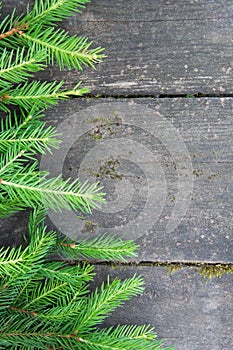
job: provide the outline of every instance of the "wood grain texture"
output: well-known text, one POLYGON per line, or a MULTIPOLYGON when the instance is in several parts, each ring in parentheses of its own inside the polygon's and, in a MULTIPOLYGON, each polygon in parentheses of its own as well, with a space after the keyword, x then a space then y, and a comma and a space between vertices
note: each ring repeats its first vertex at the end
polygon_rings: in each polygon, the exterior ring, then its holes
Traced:
POLYGON ((132 324, 136 322, 140 324, 148 323, 156 329, 159 339, 164 339, 166 345, 174 345, 175 350, 232 350, 233 345, 232 332, 232 306, 233 300, 232 296, 233 276, 231 275, 225 276, 220 279, 215 279, 208 281, 196 273, 194 269, 186 268, 169 274, 165 268, 151 267, 148 266, 144 267, 110 268, 101 266, 96 268, 97 276, 96 274, 95 286, 100 285, 102 281, 108 274, 113 278, 117 276, 121 279, 131 277, 136 273, 142 275, 145 281, 145 291, 141 296, 133 299, 125 304, 124 307, 117 309, 111 317, 106 321, 106 325, 126 324, 124 323, 132 324))
MULTIPOLYGON (((81 99, 65 102, 47 112, 47 119, 51 124, 59 126, 65 122, 63 133, 64 146, 71 141, 67 151, 62 148, 54 153, 52 157, 45 157, 45 166, 55 175, 62 171, 65 177, 88 179, 92 182, 98 180, 104 185, 108 204, 97 211, 93 211, 93 215, 77 221, 68 215, 49 216, 58 228, 69 234, 76 232, 78 236, 86 238, 105 232, 115 233, 128 239, 136 239, 140 246, 139 261, 187 261, 232 262, 232 209, 233 205, 232 190, 232 147, 232 112, 233 98, 221 99, 216 98, 180 99, 81 99), (179 195, 179 173, 185 163, 176 162, 176 154, 183 144, 187 147, 187 153, 191 160, 191 168, 189 173, 193 182, 193 188, 190 194, 191 200, 187 205, 187 209, 174 230, 168 233, 166 229, 176 205, 183 200, 179 195), (115 116, 119 105, 126 106, 125 114, 115 116), (172 145, 174 150, 172 155, 170 144, 175 129, 178 134, 172 145), (60 160, 63 156, 67 152, 63 166, 59 169, 60 160), (132 159, 132 149, 131 140, 133 144, 133 152, 138 156, 132 159), (155 129, 161 126, 159 134, 155 134, 155 129), (70 120, 75 117, 74 125, 70 120)), ((13 237, 24 231, 25 223, 18 214, 17 218, 6 219, 1 230, 8 236, 13 227, 13 237)), ((188 184, 185 178, 180 178, 186 192, 188 184)))
MULTIPOLYGON (((69 87, 79 80, 83 81, 91 90, 93 94, 116 95, 152 95, 152 96, 196 93, 209 94, 232 94, 232 77, 233 5, 231 1, 180 1, 138 1, 103 1, 93 0, 82 13, 64 22, 63 27, 73 34, 88 36, 93 41, 95 46, 105 46, 107 58, 97 67, 96 71, 86 70, 80 74, 71 70, 66 74, 57 70, 50 72, 50 79, 64 79, 69 87)), ((3 14, 9 13, 15 5, 19 12, 25 8, 27 1, 14 1, 4 3, 3 14)), ((48 79, 48 73, 40 75, 41 79, 48 79)))
MULTIPOLYGON (((72 220, 61 216, 61 220, 68 223, 69 229, 85 239, 101 232, 115 232, 128 238, 137 238, 140 249, 137 261, 218 262, 232 262, 232 219, 233 197, 232 181, 233 163, 232 122, 233 14, 233 2, 229 0, 194 0, 190 1, 174 0, 127 0, 92 0, 83 12, 64 22, 62 26, 72 34, 88 36, 94 42, 93 46, 104 46, 107 58, 94 70, 60 72, 56 67, 36 76, 42 80, 65 80, 66 87, 71 87, 80 80, 91 89, 92 94, 126 97, 121 99, 78 99, 60 104, 46 113, 48 123, 58 127, 73 115, 77 116, 76 128, 83 121, 82 127, 76 129, 77 135, 72 134, 73 143, 68 152, 62 168, 63 176, 75 178, 81 173, 84 178, 101 180, 107 192, 108 206, 81 221, 74 227, 72 220), (173 232, 166 232, 166 228, 177 201, 179 174, 183 169, 174 160, 174 154, 185 145, 191 160, 193 186, 191 200, 183 218, 173 232), (162 201, 155 196, 151 206, 145 212, 141 220, 135 222, 144 209, 148 193, 148 183, 156 179, 156 188, 166 194, 160 215, 155 212, 162 201), (130 154, 124 159, 115 156, 132 140, 137 154, 137 145, 142 147, 136 162, 130 154), (207 94, 211 98, 152 98, 148 97, 184 95, 197 93, 207 94), (116 114, 114 104, 128 103, 126 118, 116 114), (142 108, 151 108, 154 113, 138 113, 135 109, 138 105, 142 108), (175 129, 179 137, 175 137, 174 150, 169 147, 175 129), (90 166, 85 161, 96 150, 94 161, 90 166), (119 211, 108 212, 114 202, 119 211), (114 151, 109 164, 107 149, 114 151), (128 96, 143 96, 148 98, 125 98, 128 96), (105 102, 101 113, 95 111, 105 102), (154 174, 153 164, 161 171, 154 174), (83 124, 87 127, 87 132, 82 133, 83 124), (121 189, 121 197, 117 197, 117 189, 121 189), (152 219, 153 225, 148 229, 147 224, 152 219), (107 147, 98 150, 101 144, 107 147), (93 113, 85 111, 91 107, 93 113), (139 238, 138 226, 142 230, 139 238), (223 98, 212 98, 216 95, 223 98)), ((207 282, 191 266, 168 275, 166 269, 153 266, 132 266, 112 268, 102 265, 96 268, 97 275, 93 288, 100 284, 107 276, 125 278, 141 273, 145 280, 145 291, 142 296, 133 299, 106 321, 106 326, 121 323, 149 323, 156 328, 159 339, 165 339, 165 345, 174 344, 176 350, 233 350, 232 327, 232 274, 207 282)), ((23 235, 27 233, 28 210, 0 221, 0 245, 16 246, 23 242, 23 235)), ((3 2, 3 17, 15 7, 18 14, 25 10, 28 2, 32 5, 34 1, 12 0, 3 2)), ((48 217, 47 226, 57 229, 57 222, 48 217)), ((59 152, 54 157, 54 170, 59 159, 59 152)))

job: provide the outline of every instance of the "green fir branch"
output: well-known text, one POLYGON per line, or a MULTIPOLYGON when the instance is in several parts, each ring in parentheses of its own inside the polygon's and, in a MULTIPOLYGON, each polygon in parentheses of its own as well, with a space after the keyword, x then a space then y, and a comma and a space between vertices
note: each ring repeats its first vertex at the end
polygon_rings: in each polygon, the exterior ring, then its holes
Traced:
POLYGON ((48 278, 53 278, 55 272, 56 274, 56 278, 60 281, 68 283, 72 285, 81 286, 79 285, 83 286, 84 283, 88 282, 92 279, 94 275, 93 271, 94 267, 92 265, 84 264, 78 264, 74 266, 67 266, 67 264, 63 262, 59 262, 55 261, 54 262, 50 262, 44 265, 40 271, 41 275, 42 276, 48 278))
POLYGON ((91 208, 97 208, 99 203, 104 202, 103 193, 99 191, 102 189, 95 183, 90 185, 86 183, 82 184, 77 180, 71 182, 70 179, 64 180, 59 176, 55 178, 47 179, 48 173, 44 172, 44 175, 36 171, 35 170, 35 166, 28 166, 24 174, 21 169, 17 172, 4 173, 0 181, 0 190, 3 189, 7 194, 9 199, 12 200, 18 199, 28 207, 33 207, 37 205, 43 205, 56 211, 61 211, 62 209, 73 210, 80 210, 91 214, 91 208))
MULTIPOLYGON (((55 254, 59 254, 59 255, 68 259, 74 261, 81 258, 90 258, 114 261, 118 260, 125 261, 129 257, 133 257, 137 256, 136 251, 138 249, 138 245, 134 242, 130 240, 123 240, 112 235, 105 234, 99 237, 89 240, 82 239, 81 241, 77 240, 75 241, 69 240, 61 235, 58 236, 58 241, 54 249, 55 254)), ((34 232, 38 225, 42 225, 46 217, 46 211, 44 207, 37 207, 30 215, 29 225, 28 227, 29 233, 29 237, 34 234, 34 232)))
POLYGON ((46 0, 42 1, 38 0, 35 0, 34 5, 32 11, 28 10, 27 16, 23 19, 29 26, 37 24, 46 24, 50 23, 50 26, 54 22, 58 22, 73 15, 75 13, 79 12, 85 7, 84 5, 90 1, 88 0, 46 0))
POLYGON ((142 293, 143 289, 143 279, 139 276, 134 276, 133 278, 127 279, 122 282, 117 278, 116 278, 110 283, 109 277, 106 283, 102 283, 100 289, 97 288, 87 301, 84 310, 80 314, 75 323, 74 328, 80 332, 85 332, 86 328, 90 330, 98 324, 103 322, 105 318, 125 301, 131 297, 142 293))
POLYGON ((38 164, 37 160, 33 157, 33 153, 29 153, 15 148, 4 154, 0 155, 0 193, 4 193, 7 199, 12 202, 20 202, 22 207, 34 207, 37 205, 41 205, 56 211, 61 211, 62 209, 73 210, 80 210, 91 214, 91 208, 97 208, 100 203, 104 202, 104 193, 100 192, 102 188, 96 183, 92 184, 85 183, 81 184, 78 180, 71 182, 70 179, 63 180, 61 176, 55 178, 47 179, 49 173, 45 171, 43 172, 37 170, 38 164), (28 164, 28 160, 33 160, 32 164, 28 164))
POLYGON ((99 329, 98 325, 115 309, 131 297, 142 293, 143 285, 141 277, 134 276, 124 281, 117 279, 104 283, 93 293, 89 292, 87 283, 93 279, 93 268, 89 265, 70 265, 64 262, 53 262, 48 260, 47 256, 55 252, 59 243, 58 237, 51 231, 47 232, 44 220, 46 213, 42 206, 31 212, 29 226, 30 234, 28 244, 26 248, 1 249, 0 268, 2 280, 0 287, 0 345, 2 349, 60 349, 58 348, 91 350, 96 349, 118 349, 125 350, 132 349, 148 350, 146 349, 162 350, 161 343, 155 340, 156 335, 149 326, 122 326, 99 329))
POLYGON ((41 117, 42 117, 41 113, 37 114, 33 111, 26 116, 22 111, 20 116, 16 113, 9 115, 6 119, 2 119, 0 125, 1 132, 0 135, 0 153, 6 153, 9 149, 14 148, 27 150, 28 149, 33 150, 41 154, 43 154, 47 151, 51 152, 51 148, 58 149, 60 142, 57 138, 58 134, 56 132, 55 128, 50 126, 46 127, 44 122, 40 121, 41 117))
POLYGON ((11 50, 10 52, 5 48, 1 53, 1 58, 0 77, 1 81, 7 81, 11 83, 19 83, 23 81, 27 81, 29 77, 31 77, 33 73, 35 73, 46 68, 45 62, 46 60, 46 55, 43 51, 35 53, 34 49, 30 50, 23 48, 19 48, 16 50, 11 50))
POLYGON ((23 33, 20 38, 15 41, 22 42, 26 45, 30 47, 34 47, 36 51, 42 50, 46 51, 48 64, 54 64, 54 60, 56 60, 60 69, 64 68, 65 66, 69 69, 73 67, 78 70, 82 70, 83 66, 91 66, 93 69, 95 64, 101 62, 104 57, 105 57, 102 52, 104 50, 100 47, 93 49, 89 49, 93 42, 88 42, 88 39, 83 37, 71 36, 64 30, 52 28, 53 27, 46 28, 38 26, 38 27, 30 31, 23 33))
POLYGON ((22 306, 23 309, 29 311, 37 310, 40 312, 45 309, 55 306, 61 303, 61 299, 66 297, 72 294, 73 290, 71 286, 68 282, 61 281, 58 279, 54 278, 52 279, 46 279, 44 283, 38 284, 32 291, 30 295, 30 299, 22 306), (66 290, 66 294, 64 296, 64 289, 66 290))
POLYGON ((57 105, 58 100, 67 99, 72 96, 82 96, 88 92, 88 89, 84 88, 79 88, 80 84, 76 85, 73 90, 61 90, 62 85, 63 87, 64 82, 53 82, 51 83, 36 81, 28 83, 29 82, 19 85, 14 89, 0 93, 0 109, 5 109, 5 104, 17 105, 26 110, 35 109, 33 110, 41 109, 45 109, 52 105, 57 105))
POLYGON ((156 341, 156 336, 153 330, 148 326, 123 325, 115 328, 111 327, 109 328, 96 331, 91 335, 88 334, 88 337, 83 336, 81 341, 85 344, 84 349, 95 350, 105 349, 112 350, 133 350, 137 349, 150 350, 162 350, 162 344, 160 341, 156 341))
MULTIPOLYGON (((0 177, 7 173, 8 173, 8 176, 12 176, 15 172, 21 172, 25 171, 25 166, 30 158, 30 157, 29 153, 26 154, 29 158, 25 157, 25 152, 26 151, 19 148, 18 148, 16 144, 15 146, 9 149, 7 149, 7 152, 3 154, 0 154, 0 177)), ((31 166, 31 171, 33 170, 34 171, 36 167, 36 163, 33 163, 35 164, 31 166)), ((1 182, 0 180, 0 184, 1 186, 1 182)))
POLYGON ((28 224, 28 229, 29 241, 30 243, 33 239, 33 237, 37 228, 42 227, 44 228, 45 225, 44 224, 46 218, 47 212, 44 206, 36 206, 33 211, 30 212, 30 214, 28 224))
MULTIPOLYGON (((43 51, 47 58, 45 63, 53 65, 56 60, 60 69, 65 67, 69 69, 74 68, 81 71, 85 66, 89 66, 95 69, 95 64, 100 63, 105 56, 103 53, 103 48, 99 47, 91 49, 92 41, 88 41, 88 39, 84 37, 78 37, 75 35, 70 36, 68 32, 59 28, 50 27, 50 26, 37 25, 30 28, 27 27, 23 28, 23 25, 18 25, 15 31, 9 30, 8 31, 5 38, 3 34, 2 40, 0 40, 0 46, 17 50, 18 47, 28 47, 36 53, 43 51)), ((9 19, 9 29, 11 21, 9 19)))
POLYGON ((121 239, 111 235, 106 235, 99 237, 95 238, 91 240, 83 240, 79 242, 67 241, 68 240, 61 241, 57 247, 58 252, 70 259, 85 258, 89 259, 90 258, 110 260, 118 260, 125 261, 127 256, 132 258, 136 256, 135 252, 138 247, 134 242, 129 240, 125 241, 121 239))
POLYGON ((15 280, 19 278, 25 278, 25 274, 29 273, 33 268, 38 269, 37 264, 39 265, 41 260, 46 257, 53 246, 56 240, 56 236, 53 232, 48 233, 45 229, 35 231, 35 237, 33 242, 23 250, 21 247, 17 248, 0 248, 0 277, 9 276, 11 280, 15 280))

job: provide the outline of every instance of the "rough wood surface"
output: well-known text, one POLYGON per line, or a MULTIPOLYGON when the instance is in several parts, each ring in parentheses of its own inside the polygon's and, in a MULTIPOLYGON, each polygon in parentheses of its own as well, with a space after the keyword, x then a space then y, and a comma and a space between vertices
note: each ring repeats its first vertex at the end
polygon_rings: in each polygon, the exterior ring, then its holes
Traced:
MULTIPOLYGON (((141 248, 138 260, 149 261, 187 261, 232 262, 232 210, 233 206, 232 195, 232 150, 233 146, 232 137, 233 128, 232 119, 233 98, 205 98, 193 99, 176 98, 178 99, 81 99, 65 102, 47 112, 47 120, 62 132, 63 146, 51 156, 43 157, 42 166, 56 175, 62 171, 65 177, 88 179, 92 182, 99 180, 105 187, 108 204, 83 220, 78 219, 74 213, 61 215, 51 213, 50 218, 57 227, 68 234, 86 238, 105 232, 115 233, 128 239, 136 239, 141 248), (175 209, 186 198, 179 195, 184 189, 192 200, 185 204, 183 215, 179 216, 179 211, 175 214, 178 218, 177 227, 168 232, 167 228, 175 209), (183 177, 178 178, 183 168, 188 165, 181 157, 191 157, 189 167, 183 177), (177 154, 186 145, 186 154, 177 154)), ((13 237, 23 232, 24 223, 18 214, 18 218, 7 219, 13 224, 2 223, 6 238, 13 229, 13 237)))
POLYGON ((127 303, 123 308, 117 309, 113 315, 106 321, 106 325, 132 323, 136 322, 140 324, 148 323, 156 329, 159 339, 164 339, 166 345, 173 344, 176 350, 232 350, 233 346, 232 331, 233 324, 232 319, 232 306, 233 300, 232 293, 233 275, 224 276, 220 279, 215 278, 209 282, 192 269, 188 268, 173 272, 172 274, 168 273, 164 268, 153 267, 146 266, 146 267, 108 268, 102 266, 97 268, 96 285, 100 285, 102 280, 109 273, 112 279, 116 276, 120 278, 125 277, 131 277, 134 273, 141 274, 145 281, 145 292, 139 297, 135 298, 127 303))
MULTIPOLYGON (((58 227, 60 223, 68 223, 66 228, 82 237, 90 237, 100 232, 115 232, 128 238, 136 239, 140 247, 138 261, 151 262, 148 266, 132 266, 111 268, 103 265, 96 267, 97 274, 94 286, 100 285, 107 274, 127 278, 135 273, 142 274, 145 279, 145 291, 143 295, 131 301, 123 308, 117 310, 106 324, 131 323, 149 323, 157 329, 159 339, 164 338, 166 345, 174 344, 176 350, 233 350, 232 326, 232 274, 208 282, 191 267, 187 267, 170 275, 165 269, 151 265, 158 261, 232 263, 232 215, 233 201, 232 192, 233 150, 232 133, 233 129, 232 118, 233 94, 232 90, 233 46, 233 2, 229 0, 196 0, 190 1, 174 0, 149 0, 145 1, 133 0, 92 0, 83 12, 64 22, 63 27, 72 34, 88 36, 98 46, 104 46, 107 57, 94 71, 88 69, 78 73, 74 71, 62 72, 54 68, 38 75, 41 80, 64 80, 69 88, 80 80, 90 88, 93 94, 126 97, 119 99, 78 99, 63 103, 47 112, 47 119, 50 124, 58 126, 77 115, 77 122, 65 125, 66 135, 73 143, 69 148, 61 170, 65 176, 88 178, 92 180, 99 179, 106 187, 108 206, 102 208, 91 217, 86 217, 74 227, 74 217, 50 217, 47 222, 50 227, 58 227), (178 193, 188 191, 191 199, 181 221, 173 231, 165 230, 176 205, 188 199, 178 193), (197 93, 205 94, 207 98, 175 98, 197 93), (153 194, 151 203, 147 207, 148 183, 153 194), (145 97, 131 99, 126 96, 145 97), (156 198, 155 189, 161 196, 156 198), (166 96, 171 98, 149 98, 166 96), (90 155, 95 161, 90 163, 90 155), (119 104, 125 107, 119 110, 119 104), (148 108, 154 110, 150 114, 148 108)), ((28 210, 0 221, 0 245, 19 245, 26 230, 28 210)), ((3 1, 3 17, 15 7, 20 14, 29 1, 3 1)), ((62 154, 56 153, 53 160, 46 158, 49 166, 55 161, 52 171, 56 172, 62 154)))
MULTIPOLYGON (((232 94, 232 76, 233 6, 232 1, 215 1, 211 0, 189 1, 135 1, 103 1, 93 0, 83 12, 81 16, 77 15, 65 22, 63 26, 73 34, 88 36, 97 46, 101 45, 106 48, 107 59, 97 67, 96 71, 86 70, 80 74, 71 70, 68 74, 54 70, 50 74, 51 79, 64 79, 69 86, 81 79, 91 89, 92 93, 111 95, 154 95, 201 93, 208 94, 232 94)), ((27 1, 12 0, 4 3, 4 15, 16 5, 18 12, 26 7, 27 1)), ((41 78, 49 78, 47 74, 41 78)))

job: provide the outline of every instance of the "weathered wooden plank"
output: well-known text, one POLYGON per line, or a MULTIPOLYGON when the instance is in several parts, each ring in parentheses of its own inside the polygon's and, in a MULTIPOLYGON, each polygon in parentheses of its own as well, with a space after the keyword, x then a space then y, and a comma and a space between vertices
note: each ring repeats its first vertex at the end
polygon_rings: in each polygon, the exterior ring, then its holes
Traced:
MULTIPOLYGON (((137 0, 136 1, 130 0, 126 2, 123 0, 118 0, 117 2, 102 0, 90 0, 90 4, 86 4, 87 10, 83 10, 82 21, 118 21, 153 21, 180 20, 219 19, 230 19, 232 14, 233 6, 231 0, 221 0, 217 2, 213 0, 197 0, 184 2, 181 0, 148 0, 142 4, 137 0)), ((11 0, 11 2, 4 2, 4 9, 10 9, 15 6, 18 13, 23 10, 25 10, 28 3, 32 6, 35 0, 24 1, 26 0, 11 0)))
POLYGON ((117 276, 122 279, 130 277, 135 274, 140 274, 144 277, 145 283, 145 291, 141 296, 133 299, 125 304, 124 307, 117 309, 111 317, 106 321, 106 325, 129 324, 149 324, 154 327, 157 332, 159 339, 164 339, 166 345, 173 344, 176 350, 232 350, 233 346, 232 325, 232 310, 233 300, 232 295, 233 275, 224 276, 220 279, 214 278, 208 281, 197 273, 194 269, 186 268, 174 272, 170 274, 163 268, 144 266, 146 267, 109 268, 101 266, 95 270, 97 272, 95 285, 100 285, 107 273, 113 278, 117 276))
MULTIPOLYGON (((233 98, 207 98, 191 99, 172 99, 79 99, 63 103, 47 112, 47 120, 54 125, 58 125, 58 130, 63 132, 64 147, 51 157, 47 156, 43 158, 43 166, 55 175, 63 171, 63 176, 93 181, 99 180, 105 187, 108 204, 82 220, 75 215, 54 215, 50 212, 50 218, 56 226, 69 235, 75 234, 85 238, 104 232, 116 233, 129 239, 136 239, 140 246, 139 260, 148 261, 189 261, 232 262, 232 210, 233 206, 232 187, 233 156, 232 129, 232 112, 233 98)), ((7 238, 12 233, 12 238, 24 232, 25 223, 18 214, 17 218, 3 221, 1 230, 7 238)))
MULTIPOLYGON (((119 95, 154 95, 199 93, 210 94, 232 94, 232 57, 233 23, 232 19, 233 5, 231 1, 203 1, 151 1, 146 2, 136 1, 101 1, 93 0, 81 16, 77 15, 65 22, 63 26, 73 34, 86 35, 98 45, 105 47, 107 58, 97 67, 96 71, 86 70, 80 74, 71 70, 67 75, 57 70, 52 72, 49 77, 47 73, 40 76, 44 79, 53 78, 66 80, 68 87, 81 78, 94 94, 119 95)), ((9 12, 15 5, 19 10, 25 8, 27 1, 14 1, 4 3, 4 13, 9 12)))
POLYGON ((92 0, 88 6, 89 20, 107 21, 111 20, 118 21, 151 21, 182 20, 213 19, 226 18, 230 18, 232 13, 233 7, 231 0, 222 0, 217 2, 213 0, 198 0, 185 2, 181 0, 167 0, 163 1, 159 0, 148 0, 140 4, 139 1, 134 1, 130 0, 126 2, 123 0, 119 0, 114 3, 112 1, 100 0, 98 1, 92 0))

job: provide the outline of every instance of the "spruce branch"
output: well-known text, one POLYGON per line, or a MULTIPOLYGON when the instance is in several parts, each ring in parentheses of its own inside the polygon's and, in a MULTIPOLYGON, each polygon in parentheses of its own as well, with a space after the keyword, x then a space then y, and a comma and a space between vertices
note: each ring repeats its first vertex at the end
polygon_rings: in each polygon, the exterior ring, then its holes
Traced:
POLYGON ((56 211, 60 211, 64 208, 68 210, 80 210, 84 212, 91 213, 91 208, 97 208, 98 206, 97 202, 104 202, 103 193, 100 192, 101 188, 96 183, 90 185, 86 183, 82 184, 77 180, 71 182, 70 179, 64 180, 59 176, 55 178, 47 179, 48 173, 41 174, 35 171, 34 165, 33 167, 28 167, 26 172, 22 174, 21 170, 13 174, 5 174, 0 180, 0 188, 7 192, 7 194, 10 200, 14 200, 17 198, 27 207, 33 207, 37 205, 43 205, 56 211))
POLYGON ((54 128, 50 126, 46 127, 44 122, 41 121, 42 115, 41 113, 36 113, 33 111, 27 115, 22 111, 20 116, 15 111, 12 115, 8 115, 6 119, 2 119, 0 125, 1 129, 0 140, 0 152, 4 153, 8 152, 11 148, 23 149, 25 150, 30 149, 35 151, 41 154, 43 154, 47 151, 51 152, 51 148, 57 149, 60 143, 60 142, 57 138, 57 134, 54 128))
POLYGON ((30 12, 24 17, 20 17, 14 18, 14 13, 8 18, 6 18, 0 27, 0 40, 0 45, 7 48, 16 49, 20 46, 23 47, 28 47, 35 50, 36 52, 44 51, 47 56, 47 64, 54 64, 55 59, 61 69, 65 66, 69 69, 73 67, 78 70, 82 70, 83 66, 90 66, 94 68, 96 63, 101 62, 104 57, 103 48, 99 47, 93 49, 89 49, 93 42, 88 42, 87 38, 74 36, 76 35, 71 36, 64 30, 53 28, 53 20, 60 20, 66 17, 66 12, 62 6, 63 4, 66 8, 70 8, 69 13, 75 9, 75 2, 77 7, 77 3, 83 4, 88 1, 58 0, 48 1, 44 5, 42 1, 35 2, 35 7, 37 10, 30 12), (36 22, 38 18, 39 23, 36 22))
POLYGON ((107 316, 118 307, 122 305, 123 301, 129 300, 130 297, 135 296, 142 293, 143 289, 143 279, 139 276, 134 276, 133 278, 127 279, 122 282, 116 277, 111 283, 108 277, 107 282, 102 284, 99 290, 98 287, 95 291, 86 302, 85 308, 85 312, 81 312, 74 326, 77 331, 85 332, 86 328, 90 330, 94 327, 99 323, 102 323, 107 316))
POLYGON ((124 350, 133 349, 147 350, 148 349, 161 350, 161 343, 155 340, 155 334, 149 326, 122 326, 99 329, 98 325, 116 308, 131 297, 142 293, 143 283, 141 277, 134 276, 124 281, 115 278, 111 283, 109 278, 93 293, 89 292, 88 284, 93 278, 93 267, 85 264, 72 265, 62 262, 48 261, 47 256, 57 251, 60 237, 51 231, 47 231, 44 221, 46 213, 44 207, 39 207, 31 213, 29 221, 29 240, 25 248, 2 249, 0 253, 0 269, 2 280, 0 287, 0 345, 2 349, 69 349, 97 350, 112 349, 124 350))
POLYGON ((28 28, 27 27, 25 24, 21 25, 17 24, 17 26, 14 26, 9 30, 5 32, 0 34, 0 40, 5 39, 9 37, 13 36, 17 34, 21 35, 23 34, 23 30, 28 28))
MULTIPOLYGON (((15 146, 7 150, 7 152, 0 155, 0 217, 8 216, 16 211, 25 209, 25 203, 23 202, 16 196, 10 199, 7 193, 3 188, 1 184, 2 180, 1 177, 7 174, 10 178, 16 171, 18 174, 27 172, 28 166, 28 162, 32 156, 30 153, 27 153, 28 158, 23 156, 25 155, 25 151, 14 145, 15 146)), ((34 169, 36 173, 36 164, 30 166, 32 171, 34 169)))
MULTIPOLYGON (((117 326, 115 329, 112 327, 94 332, 93 336, 88 335, 88 339, 82 338, 82 342, 86 345, 85 349, 94 350, 106 349, 113 350, 133 350, 137 349, 150 350, 161 350, 162 342, 160 341, 156 341, 156 336, 152 328, 148 326, 123 325, 121 326, 117 326)), ((165 350, 171 350, 171 348, 167 349, 162 349, 165 350)))
POLYGON ((22 34, 20 38, 16 39, 16 43, 19 44, 22 40, 24 44, 30 47, 34 47, 36 51, 45 50, 47 55, 47 64, 54 64, 54 60, 56 60, 60 69, 66 67, 71 70, 71 66, 78 70, 82 70, 83 66, 90 66, 95 69, 95 64, 101 62, 104 57, 105 57, 102 53, 103 49, 100 47, 93 49, 89 49, 93 42, 88 42, 88 39, 83 37, 71 36, 64 30, 52 28, 52 27, 46 28, 38 26, 38 27, 31 30, 22 34))
POLYGON ((40 269, 41 277, 51 278, 53 277, 55 272, 56 272, 56 278, 60 281, 68 283, 72 285, 81 285, 81 286, 86 282, 88 282, 93 279, 94 274, 93 271, 94 267, 92 265, 84 264, 78 264, 74 266, 67 266, 67 264, 63 262, 58 262, 54 261, 54 262, 45 263, 41 270, 40 269))
MULTIPOLYGON (((120 260, 125 262, 127 257, 135 257, 138 246, 137 244, 130 240, 123 240, 112 235, 105 234, 99 237, 92 239, 87 240, 75 241, 69 240, 61 235, 58 235, 57 242, 56 246, 54 246, 54 252, 72 261, 82 258, 91 258, 112 261, 120 260)), ((28 231, 29 229, 29 237, 34 234, 35 229, 40 225, 42 225, 46 217, 46 211, 44 207, 38 207, 31 213, 30 217, 28 231)))
POLYGON ((57 247, 57 252, 70 259, 79 258, 89 258, 102 259, 114 261, 118 260, 125 261, 125 257, 136 257, 135 251, 138 247, 134 242, 129 240, 125 241, 121 239, 111 235, 106 234, 99 238, 95 238, 91 240, 83 240, 79 242, 67 241, 68 240, 61 241, 57 247))
POLYGON ((39 310, 40 313, 44 308, 49 308, 61 303, 61 299, 68 297, 72 294, 73 290, 72 286, 67 282, 61 281, 58 279, 55 278, 51 279, 46 279, 44 283, 38 284, 36 289, 34 288, 31 292, 30 299, 23 305, 23 309, 28 310, 39 310), (66 293, 64 296, 64 289, 66 289, 66 293))
POLYGON ((64 82, 53 82, 51 83, 36 81, 28 83, 29 82, 22 84, 13 89, 8 91, 4 90, 4 92, 0 93, 0 109, 4 110, 6 109, 5 104, 17 105, 26 110, 34 109, 35 110, 43 110, 47 108, 51 105, 56 105, 58 102, 58 100, 66 99, 72 96, 82 96, 88 92, 88 89, 84 88, 79 88, 80 83, 75 86, 73 90, 61 90, 62 85, 63 87, 64 82))
POLYGON ((22 251, 22 247, 16 248, 0 248, 0 274, 1 278, 9 276, 10 280, 14 281, 25 278, 24 273, 30 275, 29 273, 33 268, 37 270, 40 263, 48 254, 51 249, 54 245, 56 241, 56 235, 52 232, 47 232, 45 228, 41 229, 40 227, 34 234, 34 238, 28 246, 22 251))
POLYGON ((75 210, 79 210, 90 213, 92 208, 98 207, 98 203, 104 202, 103 193, 97 183, 91 184, 85 183, 81 184, 78 180, 72 181, 69 179, 63 180, 61 176, 54 178, 48 179, 49 172, 37 171, 38 163, 33 154, 32 149, 28 152, 17 147, 9 149, 8 152, 0 156, 0 194, 8 200, 8 201, 20 203, 20 207, 34 207, 37 205, 42 205, 57 211, 61 211, 62 209, 75 210), (28 163, 29 160, 33 160, 32 164, 28 163))
POLYGON ((44 222, 46 218, 47 213, 46 209, 42 206, 36 206, 30 213, 28 225, 28 229, 29 239, 31 241, 35 231, 38 227, 45 227, 44 222))
POLYGON ((84 5, 90 1, 88 0, 47 0, 43 1, 37 0, 34 3, 33 9, 30 11, 28 7, 28 11, 27 15, 23 20, 29 25, 42 24, 46 24, 50 23, 50 26, 54 22, 58 22, 73 15, 75 13, 79 12, 85 7, 84 5))
POLYGON ((80 184, 78 181, 72 182, 61 178, 47 179, 48 173, 38 172, 38 162, 35 157, 36 152, 42 153, 58 146, 57 136, 54 128, 45 126, 37 117, 36 111, 47 108, 51 105, 55 105, 59 99, 66 99, 72 96, 80 96, 89 91, 85 88, 80 88, 80 82, 71 90, 62 90, 63 82, 54 82, 50 83, 37 81, 31 82, 26 81, 32 74, 45 67, 45 62, 53 62, 56 52, 54 45, 58 44, 57 57, 61 62, 75 66, 81 68, 82 64, 93 64, 98 60, 96 56, 100 49, 89 50, 90 43, 84 38, 69 37, 65 31, 55 30, 52 24, 56 20, 61 20, 77 10, 77 6, 81 8, 86 1, 53 0, 35 2, 32 12, 28 10, 26 16, 15 16, 15 11, 10 15, 4 18, 0 25, 0 41, 2 57, 2 64, 0 68, 0 110, 10 113, 5 122, 1 122, 0 146, 0 197, 2 201, 0 205, 0 217, 28 206, 42 205, 49 206, 55 210, 62 210, 62 208, 85 211, 90 213, 91 209, 97 207, 97 202, 103 202, 103 195, 97 185, 80 184), (12 105, 20 108, 21 118, 14 110, 13 117, 11 112, 12 105), (45 38, 44 49, 37 41, 45 38), (60 39, 53 36, 64 34, 60 39), (35 42, 29 40, 30 34, 35 42))
POLYGON ((9 82, 13 84, 22 82, 23 81, 27 81, 29 77, 31 77, 33 73, 46 68, 45 62, 46 60, 46 56, 45 52, 37 52, 33 49, 29 50, 25 48, 18 48, 15 50, 11 50, 10 52, 5 48, 0 52, 1 56, 0 78, 1 80, 9 82))
MULTIPOLYGON (((16 144, 15 146, 9 149, 8 148, 6 153, 0 155, 0 176, 5 174, 6 173, 10 174, 8 175, 10 176, 17 171, 17 172, 24 171, 25 171, 25 165, 30 158, 30 154, 28 152, 27 154, 28 158, 22 156, 26 155, 25 154, 25 150, 20 149, 16 144)), ((35 169, 36 165, 34 164, 31 169, 35 169)), ((0 184, 1 186, 1 182, 0 180, 0 184)))

